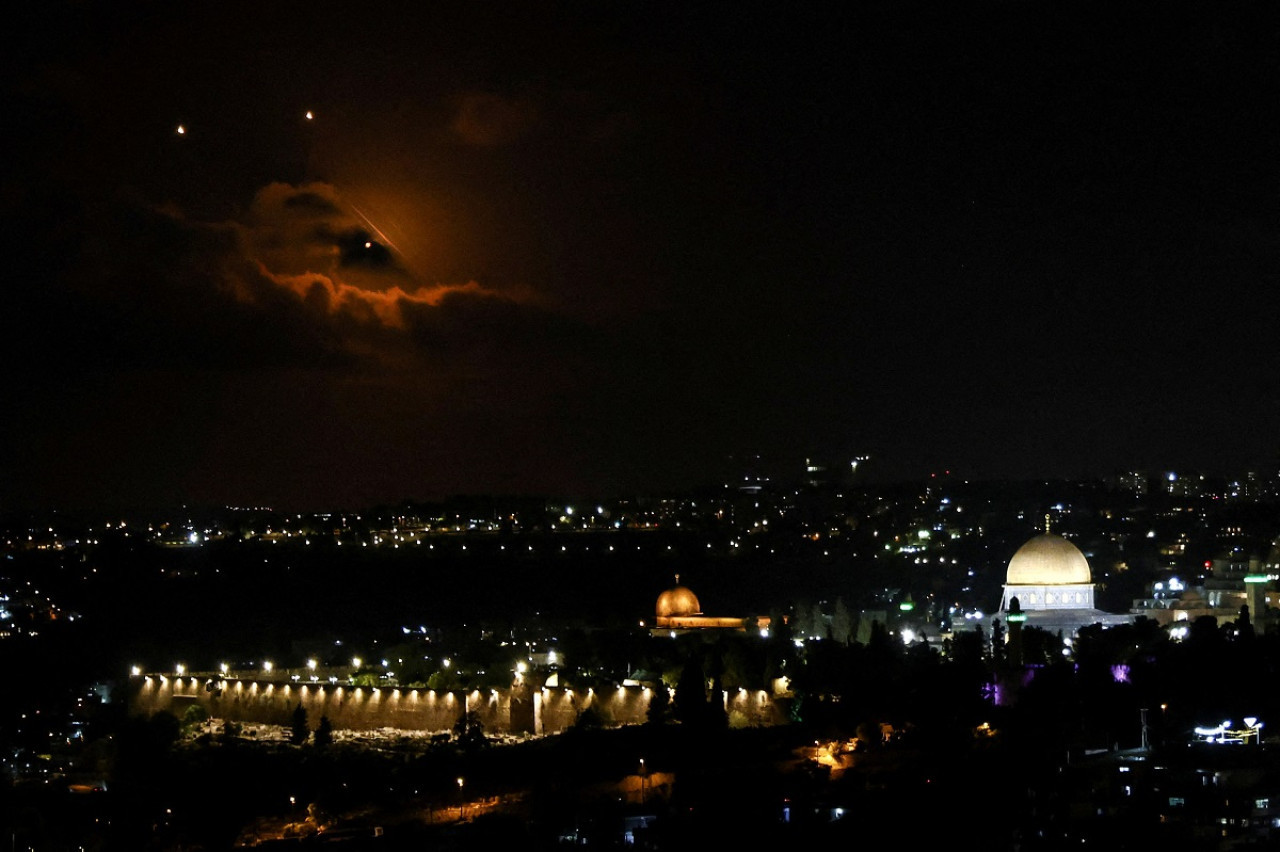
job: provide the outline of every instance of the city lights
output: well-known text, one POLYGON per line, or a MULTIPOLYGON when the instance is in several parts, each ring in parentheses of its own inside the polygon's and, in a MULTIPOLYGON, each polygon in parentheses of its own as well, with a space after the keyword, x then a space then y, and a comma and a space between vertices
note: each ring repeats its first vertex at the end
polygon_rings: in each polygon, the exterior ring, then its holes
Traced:
POLYGON ((442 846, 669 850, 692 846, 849 847, 881 837, 926 850, 977 837, 988 848, 1264 848, 1280 835, 1269 678, 1280 666, 1280 458, 1275 439, 1275 144, 1264 120, 1279 83, 1270 8, 1112 8, 1113 4, 880 4, 834 9, 530 7, 477 3, 311 9, 285 4, 110 4, 22 3, 11 30, 3 208, 7 212, 0 499, 0 648, 12 671, 0 718, 0 842, 21 849, 442 846))

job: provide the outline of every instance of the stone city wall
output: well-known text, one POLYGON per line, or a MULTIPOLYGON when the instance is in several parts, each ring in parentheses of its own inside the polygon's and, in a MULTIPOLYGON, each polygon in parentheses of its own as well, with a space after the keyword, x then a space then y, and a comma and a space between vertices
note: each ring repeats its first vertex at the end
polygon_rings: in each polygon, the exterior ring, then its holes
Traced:
MULTIPOLYGON (((313 726, 323 715, 336 729, 373 730, 384 728, 448 733, 465 712, 476 712, 485 730, 494 733, 554 734, 570 728, 586 708, 595 708, 604 724, 637 724, 646 721, 651 690, 644 687, 621 687, 599 691, 517 685, 504 690, 440 691, 422 689, 282 683, 213 678, 146 676, 130 682, 130 712, 144 716, 165 710, 180 717, 193 703, 204 707, 210 716, 238 723, 289 725, 295 708, 301 704, 313 726)), ((737 727, 773 725, 785 722, 785 714, 765 691, 738 690, 723 696, 731 724, 737 727)))

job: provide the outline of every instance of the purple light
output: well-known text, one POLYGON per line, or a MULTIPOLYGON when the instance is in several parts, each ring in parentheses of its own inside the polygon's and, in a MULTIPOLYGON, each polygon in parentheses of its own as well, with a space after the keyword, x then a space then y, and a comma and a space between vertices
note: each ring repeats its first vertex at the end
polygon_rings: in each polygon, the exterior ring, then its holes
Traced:
POLYGON ((1111 667, 1112 679, 1117 683, 1126 683, 1130 682, 1130 667, 1126 664, 1116 664, 1111 667))

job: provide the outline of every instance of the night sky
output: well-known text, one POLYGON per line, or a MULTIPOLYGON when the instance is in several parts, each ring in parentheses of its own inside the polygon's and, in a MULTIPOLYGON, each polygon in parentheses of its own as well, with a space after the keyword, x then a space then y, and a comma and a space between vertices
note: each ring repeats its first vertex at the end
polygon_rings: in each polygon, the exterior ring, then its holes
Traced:
POLYGON ((878 476, 914 476, 942 466, 972 478, 1097 475, 1132 467, 1232 470, 1278 457, 1280 350, 1276 341, 1280 71, 1276 18, 1213 5, 1042 2, 785 4, 544 3, 28 2, 4 24, 0 242, 5 260, 0 318, 0 508, 218 504, 288 508, 353 507, 466 492, 623 494, 719 483, 746 453, 793 473, 807 455, 834 462, 869 453, 878 476))

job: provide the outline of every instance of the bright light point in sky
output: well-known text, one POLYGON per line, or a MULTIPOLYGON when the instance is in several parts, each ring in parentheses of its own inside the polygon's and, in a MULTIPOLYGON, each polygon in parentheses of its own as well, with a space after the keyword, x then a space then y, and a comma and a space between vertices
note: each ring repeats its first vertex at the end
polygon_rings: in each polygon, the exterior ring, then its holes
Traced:
POLYGON ((176 129, 176 133, 179 135, 185 135, 185 129, 184 125, 179 124, 176 129))
POLYGON ((372 248, 372 242, 370 241, 366 241, 364 245, 366 249, 372 248))
POLYGON ((308 110, 305 114, 305 118, 308 120, 312 120, 313 118, 313 114, 312 112, 308 110))

